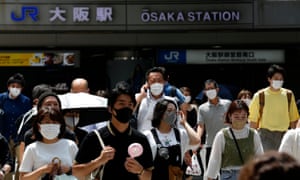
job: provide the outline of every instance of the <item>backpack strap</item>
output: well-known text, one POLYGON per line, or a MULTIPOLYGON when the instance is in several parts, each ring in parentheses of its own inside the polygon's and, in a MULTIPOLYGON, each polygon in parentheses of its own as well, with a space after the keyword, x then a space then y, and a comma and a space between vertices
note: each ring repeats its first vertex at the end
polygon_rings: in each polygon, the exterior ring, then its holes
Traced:
POLYGON ((161 145, 162 144, 159 139, 158 136, 157 132, 156 132, 155 128, 152 128, 151 131, 153 135, 154 139, 156 143, 156 144, 160 144, 161 145))
POLYGON ((292 92, 291 90, 287 90, 287 94, 288 106, 288 111, 290 111, 290 106, 291 102, 292 92))
POLYGON ((180 142, 181 142, 180 135, 180 133, 178 129, 177 128, 173 128, 174 130, 175 136, 177 141, 180 142))
POLYGON ((261 90, 259 93, 259 117, 257 123, 257 127, 259 127, 259 124, 261 120, 264 106, 265 101, 265 97, 264 90, 261 90))

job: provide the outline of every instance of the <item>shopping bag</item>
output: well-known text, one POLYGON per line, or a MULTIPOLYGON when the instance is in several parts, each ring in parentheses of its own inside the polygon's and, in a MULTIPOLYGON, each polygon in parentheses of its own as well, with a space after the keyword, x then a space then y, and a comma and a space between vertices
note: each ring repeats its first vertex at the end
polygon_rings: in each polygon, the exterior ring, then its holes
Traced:
POLYGON ((201 169, 196 153, 193 153, 192 157, 190 158, 192 158, 192 162, 191 165, 186 168, 186 173, 187 175, 200 176, 202 173, 201 169))

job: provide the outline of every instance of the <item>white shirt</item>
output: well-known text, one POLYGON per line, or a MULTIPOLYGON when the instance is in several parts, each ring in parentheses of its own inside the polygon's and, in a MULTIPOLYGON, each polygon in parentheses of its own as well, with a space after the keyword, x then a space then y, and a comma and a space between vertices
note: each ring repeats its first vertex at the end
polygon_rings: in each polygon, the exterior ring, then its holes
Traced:
MULTIPOLYGON (((143 132, 143 131, 152 129, 152 122, 154 109, 157 102, 163 99, 166 99, 174 101, 177 104, 175 100, 175 98, 163 95, 162 96, 162 97, 158 99, 154 99, 148 90, 147 95, 147 97, 142 99, 138 109, 137 122, 137 127, 138 131, 143 132)), ((176 122, 179 123, 179 121, 176 122)))
POLYGON ((66 139, 61 139, 55 143, 51 144, 46 144, 40 141, 37 141, 27 146, 25 150, 22 162, 19 169, 20 172, 31 172, 35 170, 44 165, 51 163, 54 157, 58 157, 61 161, 61 165, 70 166, 72 166, 76 155, 78 151, 78 148, 74 141, 73 141, 66 139))
POLYGON ((295 128, 297 129, 291 129, 287 131, 283 137, 282 141, 281 142, 281 146, 280 144, 279 151, 281 152, 285 152, 291 155, 296 159, 299 161, 300 161, 300 128, 295 128))
MULTIPOLYGON (((222 128, 218 133, 217 133, 212 146, 212 149, 208 165, 207 172, 207 177, 214 178, 212 179, 216 178, 221 167, 222 158, 222 154, 224 151, 225 144, 225 140, 222 128)), ((259 136, 256 130, 254 130, 254 155, 258 155, 263 153, 263 149, 261 141, 259 136)), ((242 130, 238 130, 232 129, 237 140, 238 139, 247 138, 249 135, 249 127, 245 126, 242 130)), ((227 167, 223 169, 239 169, 242 167, 227 167)), ((231 133, 229 133, 230 138, 232 138, 231 133)))

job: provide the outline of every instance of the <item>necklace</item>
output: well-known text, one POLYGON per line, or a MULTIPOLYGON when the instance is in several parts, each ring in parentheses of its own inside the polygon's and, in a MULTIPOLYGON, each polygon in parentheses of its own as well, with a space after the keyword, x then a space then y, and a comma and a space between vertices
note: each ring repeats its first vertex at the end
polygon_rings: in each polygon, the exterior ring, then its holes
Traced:
POLYGON ((167 134, 165 137, 164 135, 164 142, 165 146, 170 146, 171 140, 167 134))

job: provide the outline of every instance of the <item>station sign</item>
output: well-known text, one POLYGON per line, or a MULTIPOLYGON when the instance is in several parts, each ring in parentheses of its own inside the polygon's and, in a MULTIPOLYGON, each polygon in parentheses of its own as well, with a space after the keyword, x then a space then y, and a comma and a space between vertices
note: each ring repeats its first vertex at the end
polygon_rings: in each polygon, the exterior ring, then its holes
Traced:
POLYGON ((175 50, 159 50, 158 54, 157 63, 160 64, 245 64, 243 63, 251 64, 274 63, 285 63, 285 55, 284 50, 276 50, 271 49, 261 50, 250 49, 240 50, 227 50, 229 49, 224 50, 220 49, 220 50, 175 50))
POLYGON ((52 3, 48 1, 42 2, 31 2, 25 1, 21 3, 19 2, 0 3, 0 30, 31 31, 123 31, 135 31, 140 30, 147 31, 160 30, 158 31, 205 29, 220 29, 253 28, 253 2, 248 2, 200 3, 182 3, 177 2, 173 3, 167 2, 163 3, 159 2, 150 3, 138 2, 127 3, 123 1, 117 2, 113 2, 92 1, 88 3, 84 1, 72 3, 65 1, 52 3))

